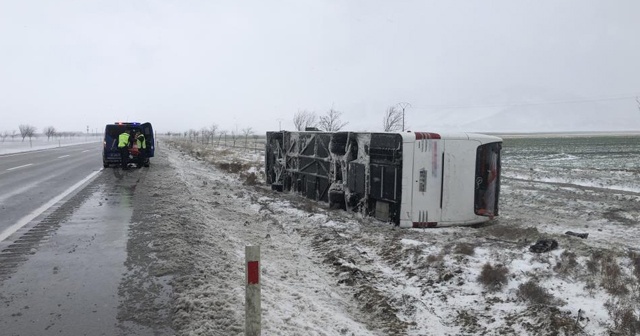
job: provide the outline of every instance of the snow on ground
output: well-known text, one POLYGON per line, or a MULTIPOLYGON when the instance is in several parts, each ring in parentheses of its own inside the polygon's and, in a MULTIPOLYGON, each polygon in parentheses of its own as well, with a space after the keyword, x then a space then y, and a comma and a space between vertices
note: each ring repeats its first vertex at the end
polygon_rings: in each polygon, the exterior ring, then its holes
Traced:
MULTIPOLYGON (((171 200, 159 214, 159 222, 189 229, 192 239, 201 243, 173 241, 175 251, 191 250, 188 260, 200 274, 175 283, 178 306, 175 320, 182 334, 242 334, 244 283, 244 245, 260 244, 262 257, 263 335, 608 335, 611 331, 629 335, 639 328, 640 258, 636 250, 640 229, 640 195, 629 191, 533 178, 520 178, 527 170, 505 160, 501 200, 501 216, 491 223, 475 228, 401 229, 355 213, 329 210, 324 205, 291 194, 274 192, 262 184, 263 168, 260 154, 174 142, 151 165, 157 169, 168 159, 168 169, 159 171, 159 188, 170 189, 182 187, 188 192, 181 201, 171 200), (529 248, 538 238, 555 238, 559 244, 558 250, 540 254, 530 252, 529 248), (567 230, 590 233, 587 239, 564 235, 567 230)), ((629 184, 640 185, 637 172, 631 172, 629 184)))
POLYGON ((90 137, 78 136, 74 137, 62 138, 52 138, 48 140, 46 137, 33 138, 31 142, 27 137, 23 142, 22 140, 17 138, 13 139, 6 139, 2 142, 0 142, 0 155, 48 149, 88 143, 94 143, 102 141, 102 137, 88 136, 90 137))

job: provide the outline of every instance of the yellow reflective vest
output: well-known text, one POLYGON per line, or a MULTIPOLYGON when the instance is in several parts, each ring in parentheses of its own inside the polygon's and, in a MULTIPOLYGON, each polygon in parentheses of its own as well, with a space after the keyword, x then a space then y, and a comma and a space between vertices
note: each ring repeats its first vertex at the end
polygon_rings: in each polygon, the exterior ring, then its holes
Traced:
POLYGON ((144 135, 140 134, 137 138, 137 145, 138 149, 146 149, 146 143, 144 135))
POLYGON ((128 146, 130 134, 126 132, 119 134, 118 148, 123 148, 128 146))

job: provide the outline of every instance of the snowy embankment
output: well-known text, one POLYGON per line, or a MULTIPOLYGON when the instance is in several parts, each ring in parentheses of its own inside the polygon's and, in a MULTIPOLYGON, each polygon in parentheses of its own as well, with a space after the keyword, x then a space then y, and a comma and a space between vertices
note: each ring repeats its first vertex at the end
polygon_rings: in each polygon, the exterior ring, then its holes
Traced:
POLYGON ((290 194, 274 192, 262 184, 262 157, 253 153, 174 142, 164 152, 174 172, 161 177, 165 188, 174 188, 166 182, 173 179, 187 191, 178 208, 189 212, 176 215, 174 210, 165 209, 159 216, 173 225, 196 222, 188 226, 191 236, 202 244, 193 245, 189 242, 172 242, 179 252, 191 249, 189 260, 199 272, 183 281, 176 281, 176 314, 174 320, 180 332, 186 334, 242 334, 244 289, 244 245, 259 244, 262 250, 263 335, 534 335, 549 334, 584 335, 630 334, 639 327, 640 257, 630 239, 619 240, 615 231, 621 229, 627 237, 640 237, 639 210, 627 207, 640 201, 640 195, 618 194, 615 190, 574 187, 578 192, 536 181, 505 178, 503 182, 501 217, 492 223, 476 228, 400 229, 358 214, 329 210, 322 204, 290 194), (533 253, 528 249, 538 238, 554 238, 560 247, 547 253, 533 253), (564 235, 567 230, 590 232, 588 240, 564 235), (607 212, 611 208, 619 208, 618 212, 607 212), (585 225, 583 220, 587 215, 590 223, 585 225))
POLYGON ((42 150, 54 148, 70 146, 89 143, 97 143, 102 141, 102 137, 91 136, 87 137, 82 137, 60 138, 62 139, 53 138, 48 140, 45 138, 37 138, 30 140, 27 138, 23 141, 17 139, 11 140, 10 139, 0 143, 0 155, 5 154, 11 154, 23 152, 42 150))

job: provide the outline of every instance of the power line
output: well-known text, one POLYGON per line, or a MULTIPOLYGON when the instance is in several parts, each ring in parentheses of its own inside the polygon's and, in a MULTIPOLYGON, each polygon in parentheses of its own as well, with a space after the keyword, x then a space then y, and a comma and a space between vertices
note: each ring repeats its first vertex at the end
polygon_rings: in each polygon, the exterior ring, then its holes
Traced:
POLYGON ((592 99, 570 100, 559 101, 537 102, 506 104, 499 104, 477 105, 427 105, 419 107, 411 107, 414 109, 461 109, 484 108, 514 107, 527 106, 545 105, 564 104, 569 104, 589 102, 610 101, 623 100, 630 99, 634 99, 638 96, 632 96, 614 97, 596 98, 592 99))

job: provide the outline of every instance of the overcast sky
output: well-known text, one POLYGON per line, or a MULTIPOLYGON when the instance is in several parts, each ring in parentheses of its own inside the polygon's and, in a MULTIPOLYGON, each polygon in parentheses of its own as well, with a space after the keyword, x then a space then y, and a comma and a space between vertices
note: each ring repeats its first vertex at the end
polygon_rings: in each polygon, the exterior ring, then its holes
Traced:
POLYGON ((303 109, 323 114, 332 106, 343 114, 350 130, 381 130, 384 109, 399 102, 410 102, 405 117, 410 128, 445 130, 478 125, 476 131, 512 130, 545 131, 548 124, 526 121, 541 110, 544 116, 564 113, 578 119, 583 111, 589 111, 580 124, 562 123, 553 129, 640 130, 640 111, 633 97, 640 95, 640 0, 600 1, 445 1, 301 0, 279 1, 49 1, 0 0, 0 132, 27 122, 41 129, 52 124, 59 130, 103 129, 105 123, 123 120, 152 122, 158 131, 181 131, 216 124, 226 131, 251 127, 258 133, 281 128, 291 129, 293 113, 303 109), (604 126, 596 119, 609 118, 604 126))

